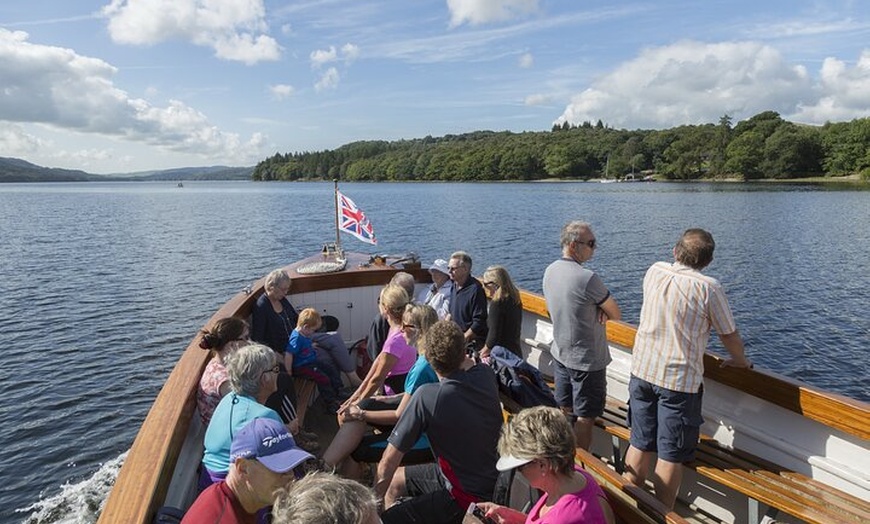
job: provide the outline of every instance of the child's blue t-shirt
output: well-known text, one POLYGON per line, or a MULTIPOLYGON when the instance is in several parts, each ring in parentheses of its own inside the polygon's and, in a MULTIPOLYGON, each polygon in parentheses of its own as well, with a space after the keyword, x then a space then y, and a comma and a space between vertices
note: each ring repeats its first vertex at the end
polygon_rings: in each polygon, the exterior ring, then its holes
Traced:
POLYGON ((316 353, 311 339, 301 334, 298 329, 294 329, 291 333, 286 349, 286 351, 293 355, 293 368, 296 368, 308 365, 313 365, 316 361, 316 353))

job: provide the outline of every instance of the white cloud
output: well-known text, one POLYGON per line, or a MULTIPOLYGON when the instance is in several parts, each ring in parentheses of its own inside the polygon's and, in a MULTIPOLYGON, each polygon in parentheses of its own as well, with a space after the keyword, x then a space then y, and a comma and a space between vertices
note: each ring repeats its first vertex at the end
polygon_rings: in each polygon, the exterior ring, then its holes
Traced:
POLYGON ((329 63, 342 60, 348 65, 354 61, 359 57, 360 51, 359 47, 351 43, 347 43, 337 50, 335 46, 330 46, 328 49, 316 50, 310 53, 311 66, 316 69, 321 67, 329 63))
POLYGON ((518 60, 518 64, 520 68, 531 68, 534 64, 534 56, 530 53, 525 53, 520 56, 518 60))
POLYGON ((76 164, 85 167, 105 161, 113 158, 113 153, 111 150, 101 149, 80 149, 82 150, 70 151, 61 150, 56 154, 56 158, 64 160, 65 159, 73 160, 76 164))
POLYGON ((284 84, 277 84, 275 85, 270 85, 268 88, 273 97, 277 100, 282 100, 288 98, 294 94, 295 90, 292 85, 284 84))
POLYGON ((551 97, 541 94, 534 94, 527 96, 524 100, 524 104, 528 106, 532 106, 545 105, 551 101, 551 97))
POLYGON ((467 23, 471 25, 477 25, 514 19, 537 11, 539 6, 539 0, 447 0, 447 4, 451 17, 450 26, 455 27, 467 23))
POLYGON ((843 61, 833 58, 827 58, 823 63, 820 75, 820 82, 817 90, 819 98, 813 103, 803 103, 799 104, 796 112, 791 118, 798 121, 810 123, 823 123, 827 121, 843 121, 870 115, 870 49, 865 49, 862 53, 854 67, 850 69, 843 61))
POLYGON ((0 121, 0 150, 3 156, 10 156, 14 157, 27 156, 32 153, 37 151, 41 148, 48 147, 50 144, 40 138, 26 132, 21 126, 6 122, 0 121))
MULTIPOLYGON (((235 164, 260 157, 259 148, 265 138, 257 133, 245 142, 237 134, 224 132, 209 122, 205 115, 179 101, 172 100, 167 107, 156 107, 143 99, 133 98, 113 84, 114 67, 99 59, 82 56, 69 49, 29 43, 27 33, 10 31, 0 28, 0 78, 4 78, 0 100, 0 121, 43 124, 54 128, 117 138, 132 142, 156 146, 171 151, 198 155, 235 164)), ((14 140, 5 134, 3 141, 14 140)))
POLYGON ((330 46, 329 49, 323 50, 316 50, 310 53, 310 58, 312 67, 318 68, 326 64, 337 60, 337 52, 335 46, 330 46))
POLYGON ((262 61, 279 60, 282 50, 274 38, 265 34, 266 29, 264 0, 113 0, 111 4, 103 8, 102 14, 109 19, 108 26, 110 36, 115 42, 136 45, 152 45, 172 39, 183 39, 198 45, 212 48, 218 58, 252 64, 262 61))
POLYGON ((341 49, 342 56, 345 62, 349 64, 354 61, 359 57, 360 51, 359 47, 353 44, 347 43, 341 49))
POLYGON ((765 110, 774 110, 786 115, 796 108, 796 101, 813 99, 812 82, 804 67, 788 64, 776 49, 756 42, 730 42, 710 44, 693 41, 683 41, 672 45, 646 49, 637 58, 623 64, 574 97, 557 121, 577 123, 601 120, 615 127, 644 127, 661 128, 684 124, 713 122, 726 113, 739 120, 765 110))
POLYGON ((335 89, 339 83, 340 77, 338 70, 333 67, 329 67, 323 74, 320 79, 315 85, 315 91, 320 92, 329 89, 335 89))

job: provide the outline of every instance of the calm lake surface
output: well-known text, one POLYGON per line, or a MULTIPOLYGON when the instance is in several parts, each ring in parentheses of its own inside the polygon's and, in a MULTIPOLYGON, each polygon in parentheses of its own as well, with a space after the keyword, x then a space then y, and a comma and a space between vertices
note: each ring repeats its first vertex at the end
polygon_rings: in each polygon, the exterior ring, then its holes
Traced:
MULTIPOLYGON (((332 183, 186 182, 183 188, 165 183, 0 184, 0 339, 3 349, 0 388, 0 522, 92 522, 147 410, 183 349, 205 321, 230 296, 274 268, 316 252, 324 241, 334 240, 332 183)), ((641 280, 649 264, 671 258, 671 247, 685 227, 703 227, 715 234, 717 258, 705 272, 723 281, 750 357, 758 366, 869 402, 870 320, 866 303, 870 284, 870 191, 801 185, 536 183, 532 184, 344 184, 341 188, 369 215, 380 243, 376 248, 345 237, 346 249, 392 254, 416 251, 426 263, 462 248, 473 256, 475 276, 492 263, 505 265, 520 286, 540 293, 543 269, 559 255, 558 230, 571 218, 591 221, 600 244, 588 266, 600 273, 622 308, 624 319, 636 324, 641 303, 641 280)))

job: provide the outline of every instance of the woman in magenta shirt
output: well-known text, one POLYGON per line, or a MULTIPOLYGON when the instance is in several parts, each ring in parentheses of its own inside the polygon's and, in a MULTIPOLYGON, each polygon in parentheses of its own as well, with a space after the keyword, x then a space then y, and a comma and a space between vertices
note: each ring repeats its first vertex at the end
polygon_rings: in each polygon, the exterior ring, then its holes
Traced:
POLYGON ((615 523, 615 517, 602 489, 590 474, 575 465, 574 458, 574 432, 560 409, 540 406, 523 410, 504 426, 498 445, 500 457, 496 467, 501 471, 516 469, 524 476, 530 485, 544 493, 527 515, 519 511, 492 503, 477 504, 488 516, 498 523, 509 524, 611 524, 615 523))
POLYGON ((402 334, 402 317, 406 306, 410 300, 408 294, 402 287, 395 284, 389 284, 382 289, 379 299, 380 314, 388 321, 390 327, 383 349, 375 359, 367 375, 355 392, 342 405, 339 410, 339 414, 352 405, 375 394, 385 385, 385 394, 396 394, 404 392, 404 379, 416 360, 417 354, 415 348, 409 345, 402 334))

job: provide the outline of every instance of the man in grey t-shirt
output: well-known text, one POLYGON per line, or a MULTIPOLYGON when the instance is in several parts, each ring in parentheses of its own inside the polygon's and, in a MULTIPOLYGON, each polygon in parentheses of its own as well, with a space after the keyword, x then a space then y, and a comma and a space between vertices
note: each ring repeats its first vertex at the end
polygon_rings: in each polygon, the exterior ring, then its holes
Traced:
POLYGON ((611 361, 606 336, 605 324, 607 320, 618 320, 622 317, 618 305, 598 275, 581 265, 593 256, 597 243, 589 224, 573 220, 563 227, 561 233, 562 257, 548 266, 543 276, 543 290, 553 326, 554 339, 551 348, 554 364, 556 399, 562 410, 577 417, 574 427, 576 446, 589 449, 595 419, 603 413, 606 397, 606 366, 611 361))

